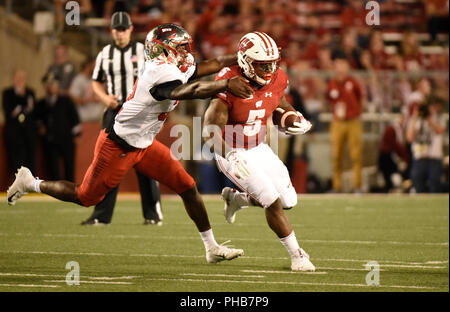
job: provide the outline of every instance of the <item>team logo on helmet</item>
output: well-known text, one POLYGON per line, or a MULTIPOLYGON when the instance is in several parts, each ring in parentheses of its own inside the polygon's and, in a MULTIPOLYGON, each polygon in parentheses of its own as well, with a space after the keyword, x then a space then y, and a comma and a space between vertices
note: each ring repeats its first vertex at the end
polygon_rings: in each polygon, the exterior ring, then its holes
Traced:
POLYGON ((266 34, 262 32, 252 32, 243 36, 239 42, 237 55, 238 57, 238 63, 246 76, 251 79, 262 85, 269 84, 278 68, 280 57, 280 52, 274 40, 266 34))
POLYGON ((145 45, 145 56, 146 60, 159 60, 176 65, 184 73, 188 68, 188 67, 194 64, 194 59, 192 55, 192 49, 191 47, 192 39, 188 32, 183 28, 177 25, 171 24, 163 24, 156 27, 149 32, 146 38, 145 45))

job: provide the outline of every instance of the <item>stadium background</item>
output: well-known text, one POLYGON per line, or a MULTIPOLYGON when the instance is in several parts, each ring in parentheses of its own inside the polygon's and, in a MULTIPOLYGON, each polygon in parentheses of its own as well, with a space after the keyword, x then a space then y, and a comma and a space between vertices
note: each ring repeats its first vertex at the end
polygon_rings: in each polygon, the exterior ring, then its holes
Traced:
MULTIPOLYGON (((268 32, 282 47, 283 65, 288 72, 292 88, 298 91, 303 99, 304 106, 315 122, 315 132, 297 139, 294 145, 293 181, 298 192, 325 192, 329 190, 332 171, 330 143, 328 129, 331 118, 329 105, 325 99, 326 80, 333 75, 329 62, 331 51, 336 48, 348 48, 355 76, 362 82, 365 93, 364 107, 363 164, 363 191, 371 191, 379 185, 380 175, 377 169, 377 158, 383 130, 408 104, 408 97, 421 77, 430 77, 433 83, 433 93, 445 100, 444 110, 448 119, 448 68, 449 64, 448 33, 440 32, 434 38, 428 28, 434 15, 448 16, 448 1, 380 0, 380 26, 365 25, 365 1, 235 1, 231 0, 195 1, 166 0, 162 1, 78 1, 81 6, 81 25, 70 26, 65 23, 65 1, 49 1, 1 0, 0 5, 0 59, 1 65, 0 90, 10 86, 14 70, 22 67, 28 74, 28 86, 35 90, 37 100, 45 95, 41 80, 53 60, 54 46, 64 43, 68 48, 70 61, 79 68, 87 58, 94 57, 102 46, 110 41, 109 18, 116 9, 130 12, 135 26, 134 39, 142 42, 148 30, 159 23, 172 22, 181 24, 193 35, 198 60, 235 52, 237 42, 242 35, 256 29, 268 32), (445 8, 433 13, 431 4, 445 8)), ((92 156, 93 147, 100 125, 98 121, 83 124, 82 136, 77 141, 75 181, 80 182, 92 156)), ((192 116, 202 116, 208 101, 188 101, 171 114, 167 124, 159 138, 167 145, 176 138, 169 138, 170 126, 179 123, 192 126, 192 116)), ((220 191, 214 165, 210 162, 185 161, 184 165, 197 181, 203 194, 220 191)), ((3 129, 3 114, 0 115, 0 191, 5 191, 13 177, 2 173, 7 172, 3 129)), ((137 182, 134 173, 129 173, 121 187, 121 191, 137 191, 137 182)), ((287 137, 279 137, 279 156, 285 161, 289 145, 287 137)), ((37 159, 38 163, 37 176, 45 179, 42 149, 38 148, 37 159)), ((344 175, 344 190, 350 190, 350 162, 347 156, 344 175)), ((443 150, 448 164, 448 128, 443 150)))

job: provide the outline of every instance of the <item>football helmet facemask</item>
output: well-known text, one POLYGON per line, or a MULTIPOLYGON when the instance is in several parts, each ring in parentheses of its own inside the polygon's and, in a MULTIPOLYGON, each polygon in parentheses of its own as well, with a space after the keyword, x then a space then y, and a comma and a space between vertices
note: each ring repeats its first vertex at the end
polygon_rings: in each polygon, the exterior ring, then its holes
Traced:
POLYGON ((271 81, 279 66, 280 56, 280 52, 274 40, 264 32, 252 32, 243 36, 239 42, 237 57, 238 55, 238 64, 246 76, 261 85, 267 85, 271 81))
POLYGON ((192 54, 192 38, 186 30, 180 26, 172 24, 162 24, 152 29, 147 35, 145 42, 145 60, 154 60, 156 59, 176 65, 183 73, 189 68, 188 67, 194 64, 194 58, 192 54))

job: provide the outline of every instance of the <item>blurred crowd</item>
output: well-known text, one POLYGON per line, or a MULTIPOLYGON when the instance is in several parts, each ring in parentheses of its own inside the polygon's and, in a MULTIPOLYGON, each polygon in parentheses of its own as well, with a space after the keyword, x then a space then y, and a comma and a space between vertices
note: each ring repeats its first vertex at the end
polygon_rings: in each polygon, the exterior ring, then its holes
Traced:
MULTIPOLYGON (((194 37, 194 47, 198 61, 229 53, 235 53, 238 41, 244 34, 256 30, 263 31, 273 37, 281 49, 282 59, 280 64, 287 72, 290 78, 289 101, 315 123, 314 133, 328 130, 319 118, 321 113, 328 112, 336 119, 332 82, 338 70, 335 59, 346 60, 346 73, 358 91, 358 112, 355 118, 360 119, 363 112, 399 113, 399 117, 387 124, 381 139, 378 161, 378 168, 384 179, 382 191, 391 191, 396 188, 413 189, 420 192, 449 190, 447 186, 432 179, 443 174, 443 138, 448 122, 443 116, 448 110, 448 77, 449 59, 448 36, 448 1, 437 0, 398 2, 391 0, 379 1, 381 9, 380 27, 367 26, 365 2, 360 0, 321 1, 255 0, 244 1, 234 0, 106 0, 102 1, 80 0, 82 18, 98 17, 108 19, 117 11, 130 12, 136 35, 140 38, 156 25, 163 23, 176 23, 182 25, 194 37), (439 33, 446 33, 446 39, 439 41, 439 33), (403 181, 409 181, 410 185, 400 185, 403 181), (428 39, 423 40, 423 34, 428 34, 428 39), (442 174, 428 174, 438 171, 442 174), (425 49, 432 46, 438 49, 425 49)), ((55 49, 54 63, 50 66, 43 80, 47 96, 39 101, 34 99, 34 92, 26 87, 26 74, 22 69, 15 72, 12 87, 4 91, 3 98, 6 125, 13 129, 6 131, 6 142, 13 142, 15 136, 8 137, 8 131, 24 131, 24 141, 14 143, 36 148, 30 143, 38 133, 45 137, 47 154, 53 155, 48 164, 53 180, 61 178, 72 180, 74 143, 81 130, 80 123, 100 120, 104 108, 92 91, 91 78, 94 63, 89 59, 78 69, 67 57, 67 48, 59 44, 55 49), (68 169, 60 175, 54 159, 62 158, 68 169), (20 98, 21 108, 6 109, 14 96, 20 98), (61 110, 52 109, 57 101, 63 102, 65 108, 61 110), (37 126, 24 126, 33 117, 37 126)), ((18 167, 14 161, 21 152, 24 160, 34 151, 20 151, 18 147, 9 149, 11 168, 18 167)), ((57 21, 63 22, 65 0, 54 0, 57 21)), ((353 165, 361 166, 361 155, 352 154, 353 165)), ((293 154, 291 141, 287 161, 291 163, 293 154)), ((35 163, 28 159, 31 170, 35 163)), ((360 181, 353 188, 359 191, 360 181)), ((334 159, 336 166, 341 159, 334 159)))
MULTIPOLYGON (((207 59, 228 53, 235 53, 238 41, 246 33, 257 30, 265 32, 275 39, 282 52, 281 66, 287 70, 291 80, 291 86, 300 92, 306 102, 306 109, 315 114, 328 111, 322 104, 326 86, 325 82, 332 70, 332 55, 337 50, 346 52, 352 70, 361 71, 359 75, 366 98, 364 111, 375 112, 390 112, 407 103, 409 95, 413 92, 418 79, 410 79, 396 75, 385 77, 383 71, 392 71, 409 74, 420 71, 435 71, 448 72, 449 60, 448 34, 444 42, 438 40, 438 33, 448 33, 448 0, 404 1, 387 0, 377 1, 380 5, 380 26, 366 25, 366 1, 356 0, 301 1, 283 0, 251 0, 247 1, 233 0, 107 0, 101 1, 81 0, 81 12, 84 17, 100 17, 108 21, 114 11, 126 11, 130 13, 137 36, 143 40, 147 32, 160 23, 176 23, 182 25, 193 37, 197 60, 207 59), (309 74, 318 69, 324 74, 319 77, 309 74), (424 44, 436 48, 427 50, 424 44), (428 33, 428 37, 424 40, 423 35, 428 33)), ((444 100, 448 100, 447 87, 448 79, 432 80, 433 86, 444 100)), ((63 13, 65 0, 54 0, 63 13)))

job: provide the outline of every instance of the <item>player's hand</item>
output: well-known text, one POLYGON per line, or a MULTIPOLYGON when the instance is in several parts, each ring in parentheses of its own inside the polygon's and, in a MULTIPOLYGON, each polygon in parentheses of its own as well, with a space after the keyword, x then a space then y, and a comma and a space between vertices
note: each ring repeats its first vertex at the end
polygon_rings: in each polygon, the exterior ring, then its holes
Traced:
POLYGON ((107 107, 111 109, 116 109, 119 105, 116 95, 107 95, 105 98, 104 102, 107 107))
POLYGON ((226 159, 230 162, 231 166, 231 170, 234 175, 239 179, 243 179, 249 176, 250 172, 247 166, 247 164, 246 160, 242 158, 236 150, 233 150, 226 155, 226 159))
POLYGON ((232 94, 241 98, 247 98, 254 93, 254 91, 248 84, 249 81, 239 76, 237 76, 232 78, 228 80, 227 90, 231 92, 232 94))
POLYGON ((291 135, 295 135, 304 134, 310 130, 312 126, 311 122, 310 122, 304 118, 302 114, 299 112, 297 112, 297 115, 300 117, 301 121, 302 122, 294 122, 292 127, 290 127, 284 132, 287 134, 291 135))

